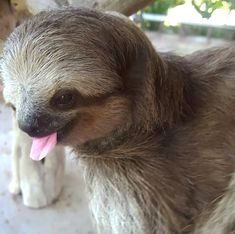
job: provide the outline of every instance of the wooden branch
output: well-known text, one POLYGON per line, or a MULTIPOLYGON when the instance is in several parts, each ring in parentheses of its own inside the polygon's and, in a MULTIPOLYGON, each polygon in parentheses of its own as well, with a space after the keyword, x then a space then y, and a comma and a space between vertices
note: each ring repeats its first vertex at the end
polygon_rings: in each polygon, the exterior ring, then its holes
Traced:
POLYGON ((141 9, 149 4, 153 2, 153 0, 85 0, 87 1, 81 0, 68 0, 69 4, 73 6, 83 6, 98 9, 104 10, 108 10, 117 11, 129 16, 141 9))
MULTIPOLYGON (((68 5, 76 7, 87 7, 96 9, 105 10, 117 11, 129 16, 141 9, 147 5, 153 2, 153 0, 85 0, 87 1, 81 0, 26 0, 27 3, 29 11, 33 14, 35 14, 43 10, 60 6, 68 6, 68 5)), ((20 2, 23 0, 14 0, 20 2)))
POLYGON ((5 40, 6 38, 14 28, 15 24, 15 19, 14 17, 12 8, 10 4, 10 0, 1 0, 0 3, 0 40, 5 40))

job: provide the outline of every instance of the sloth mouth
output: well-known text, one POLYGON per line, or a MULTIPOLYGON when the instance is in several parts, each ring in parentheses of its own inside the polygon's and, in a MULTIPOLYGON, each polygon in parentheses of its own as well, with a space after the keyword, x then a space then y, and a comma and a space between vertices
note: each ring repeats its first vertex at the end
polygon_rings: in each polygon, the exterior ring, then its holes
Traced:
POLYGON ((61 128, 58 130, 53 131, 45 136, 39 137, 33 137, 32 140, 33 140, 30 153, 30 158, 34 160, 38 161, 44 158, 54 149, 57 144, 63 142, 63 140, 68 134, 70 132, 74 125, 75 120, 71 120, 61 128))

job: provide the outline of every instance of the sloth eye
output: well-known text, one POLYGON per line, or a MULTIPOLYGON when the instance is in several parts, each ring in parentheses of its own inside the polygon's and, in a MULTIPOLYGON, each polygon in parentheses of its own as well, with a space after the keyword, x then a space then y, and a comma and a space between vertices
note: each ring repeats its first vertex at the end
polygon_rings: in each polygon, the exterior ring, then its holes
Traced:
POLYGON ((72 90, 65 90, 57 92, 51 100, 51 105, 56 108, 61 109, 69 109, 73 107, 76 103, 76 92, 72 90))
POLYGON ((71 93, 68 93, 64 94, 57 98, 57 104, 60 105, 67 105, 71 103, 73 99, 73 95, 71 93))

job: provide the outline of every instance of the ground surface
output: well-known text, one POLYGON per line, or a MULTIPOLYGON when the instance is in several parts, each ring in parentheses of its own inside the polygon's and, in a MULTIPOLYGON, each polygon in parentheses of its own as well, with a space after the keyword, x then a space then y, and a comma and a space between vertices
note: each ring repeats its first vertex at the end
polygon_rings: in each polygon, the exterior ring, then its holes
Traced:
MULTIPOLYGON (((79 169, 76 162, 69 157, 68 158, 65 180, 65 185, 64 190, 59 200, 54 204, 44 209, 36 210, 28 209, 21 204, 21 196, 13 197, 9 194, 7 189, 11 174, 10 167, 10 154, 11 138, 12 134, 11 129, 11 121, 10 110, 5 107, 0 100, 0 234, 76 234, 94 234, 88 210, 86 195, 84 191, 84 185, 79 173, 79 169)), ((156 47, 162 51, 167 51, 172 50, 177 53, 185 54, 198 49, 209 47, 213 45, 222 45, 224 42, 220 40, 213 40, 209 42, 206 38, 181 38, 177 36, 168 36, 155 33, 148 33, 149 38, 151 39, 156 47)))

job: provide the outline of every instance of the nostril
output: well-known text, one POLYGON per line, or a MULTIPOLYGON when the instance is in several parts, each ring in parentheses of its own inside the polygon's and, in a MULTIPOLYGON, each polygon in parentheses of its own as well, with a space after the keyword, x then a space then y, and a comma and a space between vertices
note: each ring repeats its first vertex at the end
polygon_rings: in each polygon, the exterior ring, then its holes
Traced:
POLYGON ((26 116, 23 115, 18 117, 18 122, 19 128, 30 136, 33 137, 42 137, 47 135, 51 133, 52 132, 56 131, 56 127, 54 123, 53 118, 46 114, 35 112, 36 113, 29 114, 26 116))
POLYGON ((32 137, 37 136, 40 132, 40 128, 39 130, 38 124, 33 124, 35 123, 34 121, 26 122, 18 121, 19 128, 30 136, 32 137))
POLYGON ((33 124, 34 128, 38 128, 39 126, 38 119, 36 118, 35 117, 32 121, 32 126, 33 124))

